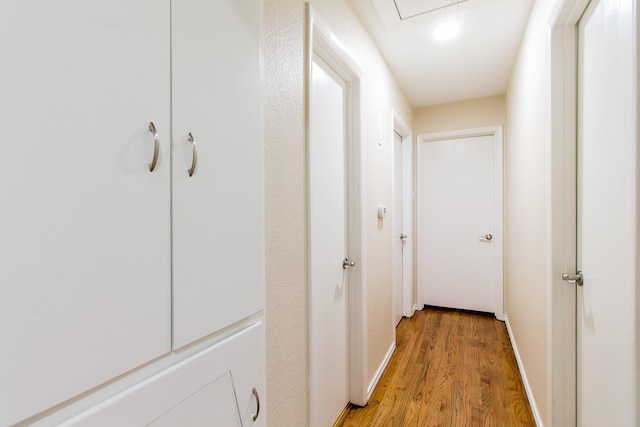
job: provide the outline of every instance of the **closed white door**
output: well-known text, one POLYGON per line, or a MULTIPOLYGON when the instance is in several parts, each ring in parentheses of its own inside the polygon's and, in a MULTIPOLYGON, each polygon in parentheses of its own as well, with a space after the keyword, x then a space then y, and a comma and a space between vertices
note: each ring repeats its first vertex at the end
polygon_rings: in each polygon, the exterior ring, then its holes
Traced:
POLYGON ((403 200, 403 156, 402 137, 398 134, 394 132, 394 148, 393 177, 394 181, 393 192, 393 208, 391 213, 393 220, 392 242, 393 270, 393 296, 394 318, 394 324, 397 325, 403 317, 403 289, 404 285, 403 276, 403 252, 406 240, 403 224, 404 217, 403 200))
POLYGON ((172 180, 173 296, 173 348, 185 345, 252 315, 262 309, 264 297, 263 179, 261 111, 261 21, 259 0, 240 1, 228 0, 209 1, 189 0, 174 0, 172 4, 172 97, 173 103, 172 180))
POLYGON ((311 427, 331 426, 349 401, 348 381, 349 377, 348 326, 347 304, 349 269, 343 268, 344 259, 348 257, 347 235, 346 168, 346 105, 345 82, 332 71, 330 67, 319 58, 314 56, 312 71, 312 85, 310 99, 309 149, 309 229, 310 251, 309 257, 310 293, 310 373, 311 427))
POLYGON ((626 426, 637 425, 637 278, 638 251, 637 246, 638 215, 637 156, 637 60, 634 1, 592 0, 579 23, 578 72, 578 252, 577 268, 583 272, 584 285, 577 287, 577 377, 578 426, 626 426))
POLYGON ((0 158, 0 330, 2 345, 0 369, 0 425, 9 425, 68 399, 170 351, 170 189, 169 185, 170 79, 170 12, 168 0, 89 2, 79 0, 59 1, 0 1, 0 123, 3 152, 0 158), (150 169, 155 146, 149 123, 153 121, 158 135, 160 159, 152 173, 150 169))
POLYGON ((495 246, 501 231, 496 225, 495 211, 496 201, 495 135, 485 135, 421 142, 420 189, 419 233, 420 257, 418 264, 424 304, 428 305, 495 313, 495 271, 495 246))

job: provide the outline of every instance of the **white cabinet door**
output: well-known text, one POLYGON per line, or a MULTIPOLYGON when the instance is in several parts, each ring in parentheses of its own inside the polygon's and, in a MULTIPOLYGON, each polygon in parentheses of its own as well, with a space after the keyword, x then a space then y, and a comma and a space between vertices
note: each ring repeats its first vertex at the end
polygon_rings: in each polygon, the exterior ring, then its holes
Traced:
POLYGON ((3 150, 0 159, 0 328, 0 425, 12 424, 96 386, 170 350, 170 218, 169 214, 170 0, 111 0, 106 2, 26 0, 0 1, 0 132, 3 150), (156 124, 163 153, 156 172, 148 171, 154 145, 148 122, 156 124))
POLYGON ((264 249, 263 236, 263 179, 261 128, 261 54, 260 50, 261 6, 260 0, 220 0, 216 1, 176 0, 172 2, 172 93, 173 111, 172 172, 173 178, 172 206, 173 260, 173 343, 176 348, 194 341, 261 310, 263 306, 264 249), (197 165, 192 177, 188 172, 192 165, 195 151, 188 134, 193 136, 197 151, 197 165))
POLYGON ((164 426, 176 426, 263 427, 267 424, 264 412, 265 383, 264 372, 264 323, 258 322, 238 333, 131 388, 107 401, 61 424, 61 427, 164 426))

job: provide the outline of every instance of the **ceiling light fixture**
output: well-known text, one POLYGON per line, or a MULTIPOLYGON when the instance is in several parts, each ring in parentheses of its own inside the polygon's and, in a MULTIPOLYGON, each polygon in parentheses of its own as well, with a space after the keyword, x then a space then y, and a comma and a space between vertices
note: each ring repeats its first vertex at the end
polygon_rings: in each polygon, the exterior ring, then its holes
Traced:
POLYGON ((457 3, 455 17, 451 16, 447 17, 447 8, 445 8, 445 14, 443 22, 437 25, 435 29, 433 34, 435 39, 439 41, 445 41, 450 40, 456 38, 460 31, 458 16, 459 8, 459 3, 457 3))

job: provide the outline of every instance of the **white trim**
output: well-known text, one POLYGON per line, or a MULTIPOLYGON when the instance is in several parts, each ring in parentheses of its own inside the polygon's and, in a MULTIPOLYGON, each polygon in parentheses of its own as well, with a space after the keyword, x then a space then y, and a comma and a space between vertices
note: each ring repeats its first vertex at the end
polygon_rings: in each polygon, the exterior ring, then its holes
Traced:
MULTIPOLYGON (((349 213, 348 224, 349 258, 355 261, 358 268, 352 269, 349 278, 348 309, 349 313, 349 396, 352 403, 363 406, 367 403, 367 316, 366 273, 367 269, 366 250, 365 186, 365 144, 362 138, 362 108, 364 104, 362 87, 363 73, 360 67, 310 5, 306 3, 307 26, 306 31, 306 79, 305 84, 308 103, 310 88, 310 78, 314 53, 324 60, 346 83, 348 132, 347 139, 348 177, 348 209, 349 213)), ((305 126, 309 127, 308 104, 305 110, 305 126)), ((307 198, 307 213, 309 207, 307 198)))
POLYGON ((378 368, 375 375, 372 380, 368 387, 367 392, 367 401, 370 399, 377 385, 383 374, 391 359, 396 348, 396 344, 394 339, 386 355, 381 364, 378 368))
MULTIPOLYGON (((403 279, 402 312, 403 316, 408 317, 412 317, 415 311, 412 308, 414 303, 413 298, 415 294, 415 231, 413 226, 414 220, 415 207, 412 199, 413 193, 413 180, 408 188, 403 184, 403 214, 406 218, 405 208, 408 203, 411 208, 409 211, 409 223, 408 232, 412 243, 411 248, 411 253, 403 253, 403 271, 410 269, 412 272, 412 281, 409 287, 403 279)), ((391 141, 395 140, 393 132, 398 133, 401 137, 403 147, 409 145, 410 158, 405 157, 403 149, 403 172, 407 167, 413 177, 413 135, 411 129, 396 110, 392 109, 391 113, 392 127, 391 141)), ((395 200, 395 170, 392 176, 392 196, 391 200, 395 200)), ((395 150, 392 150, 391 163, 393 171, 395 167, 395 150)), ((394 239, 397 233, 393 233, 394 239)))
MULTIPOLYGON (((418 135, 417 158, 417 194, 420 194, 420 184, 422 180, 421 158, 422 154, 422 143, 433 141, 490 135, 494 136, 495 174, 495 227, 496 233, 494 237, 495 249, 495 276, 494 291, 495 317, 500 320, 504 319, 505 312, 504 307, 504 234, 503 207, 503 134, 502 125, 478 128, 464 129, 418 135)), ((417 291, 417 305, 421 307, 424 303, 420 269, 416 271, 417 291)), ((422 210, 421 201, 418 196, 417 205, 417 226, 416 235, 420 232, 421 223, 419 214, 422 210)), ((417 259, 420 260, 424 250, 423 243, 418 238, 417 251, 417 259)))
POLYGON ((547 141, 547 191, 549 195, 547 205, 547 293, 549 297, 547 301, 547 402, 550 424, 555 425, 576 425, 576 290, 575 286, 568 286, 561 279, 562 273, 576 270, 576 136, 577 35, 577 24, 590 0, 556 0, 548 19, 550 35, 550 46, 549 127, 547 141))
POLYGON ((544 425, 532 392, 530 384, 527 378, 525 370, 521 359, 518 350, 507 315, 505 313, 504 319, 508 334, 518 367, 525 389, 536 424, 539 427, 543 427, 544 425))

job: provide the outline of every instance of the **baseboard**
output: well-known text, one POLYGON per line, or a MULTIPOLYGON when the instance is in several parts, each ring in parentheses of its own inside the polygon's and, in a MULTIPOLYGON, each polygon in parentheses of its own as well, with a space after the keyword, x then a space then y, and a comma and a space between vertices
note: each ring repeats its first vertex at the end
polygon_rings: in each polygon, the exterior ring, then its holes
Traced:
POLYGON ((544 427, 544 425, 535 401, 532 391, 523 366, 513 334, 509 321, 508 317, 505 313, 504 319, 512 347, 525 389, 534 417, 537 427, 544 427))
POLYGON ((395 339, 378 369, 373 379, 368 388, 367 393, 367 402, 369 401, 376 387, 394 352, 396 347, 395 339))

